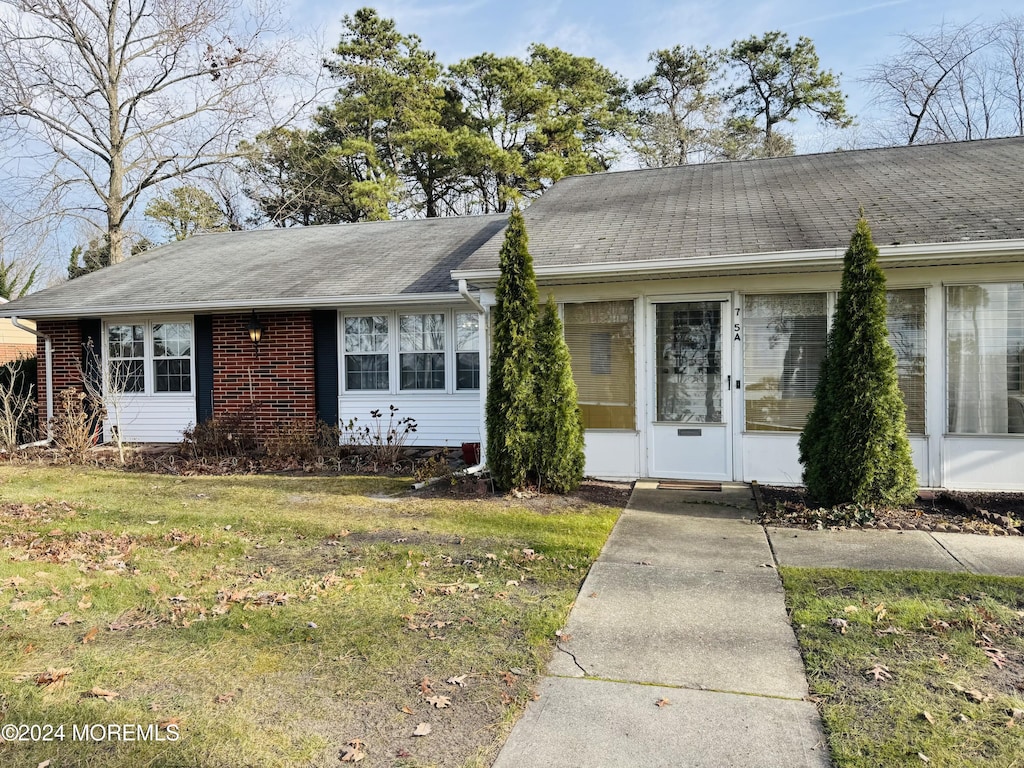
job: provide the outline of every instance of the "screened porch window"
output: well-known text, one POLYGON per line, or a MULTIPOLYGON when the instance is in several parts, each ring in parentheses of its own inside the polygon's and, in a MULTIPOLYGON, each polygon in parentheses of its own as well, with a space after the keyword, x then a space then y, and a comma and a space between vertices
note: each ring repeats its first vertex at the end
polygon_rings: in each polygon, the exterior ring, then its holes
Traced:
POLYGON ((888 339, 896 355, 898 382, 905 404, 907 429, 910 434, 925 434, 925 293, 924 289, 902 289, 887 291, 887 317, 888 339))
POLYGON ((949 286, 946 291, 947 397, 947 428, 950 433, 969 434, 1024 434, 1024 284, 949 286))
POLYGON ((564 335, 570 352, 573 377, 576 384, 583 423, 586 429, 617 429, 632 430, 636 428, 635 403, 634 301, 628 300, 569 304, 564 306, 564 335))
POLYGON ((827 334, 827 296, 822 294, 749 295, 744 297, 744 357, 745 429, 751 431, 801 432, 814 402, 814 394, 825 349, 827 334))

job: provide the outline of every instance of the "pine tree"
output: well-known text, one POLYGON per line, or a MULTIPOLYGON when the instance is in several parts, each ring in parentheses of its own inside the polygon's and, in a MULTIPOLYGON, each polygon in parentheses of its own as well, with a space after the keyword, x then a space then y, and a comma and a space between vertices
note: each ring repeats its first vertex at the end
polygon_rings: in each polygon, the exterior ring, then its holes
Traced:
POLYGON ((579 487, 584 471, 584 430, 578 405, 577 390, 572 375, 570 354, 563 336, 562 325, 553 296, 549 296, 547 304, 541 315, 536 331, 535 392, 533 430, 535 437, 535 469, 540 489, 561 493, 572 492, 579 487))
POLYGON ((800 458, 809 495, 818 502, 830 505, 846 503, 902 505, 913 501, 917 491, 916 473, 906 432, 905 407, 898 385, 895 354, 886 336, 886 278, 877 263, 878 251, 872 241, 871 232, 862 212, 844 259, 844 269, 837 306, 815 395, 815 404, 799 442, 800 458))
POLYGON ((495 293, 496 304, 493 311, 493 339, 486 407, 487 445, 487 462, 496 485, 503 489, 517 488, 525 484, 532 461, 532 442, 529 430, 533 399, 534 333, 536 322, 538 297, 531 256, 528 251, 525 223, 521 212, 516 207, 511 214, 499 258, 500 274, 495 293))

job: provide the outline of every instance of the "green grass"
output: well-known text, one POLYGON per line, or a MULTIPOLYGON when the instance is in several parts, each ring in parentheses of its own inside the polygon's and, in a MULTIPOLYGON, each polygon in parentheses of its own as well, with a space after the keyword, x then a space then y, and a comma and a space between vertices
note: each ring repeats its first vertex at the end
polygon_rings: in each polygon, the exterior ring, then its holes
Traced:
POLYGON ((909 766, 1024 766, 1024 609, 1024 579, 927 572, 869 572, 781 568, 787 598, 812 690, 819 703, 836 767, 909 766), (846 620, 845 634, 829 623, 830 618, 846 620), (869 671, 879 668, 882 681, 869 671))
POLYGON ((179 478, 88 469, 6 466, 0 473, 0 723, 65 725, 65 741, 0 743, 0 766, 34 766, 49 758, 54 766, 251 766, 338 765, 339 749, 352 738, 365 742, 366 765, 476 765, 488 763, 531 693, 588 566, 596 558, 620 510, 595 506, 538 513, 501 502, 409 498, 404 492, 408 481, 366 477, 329 478, 248 476, 179 478), (70 739, 72 725, 104 723, 151 725, 173 719, 181 730, 178 741, 82 743, 70 739), (62 685, 48 690, 34 679, 49 668, 72 668, 62 685), (450 696, 452 706, 436 710, 424 700, 431 695, 450 696), (95 687, 120 694, 111 701, 82 695, 95 687), (418 722, 430 722, 434 732, 423 739, 411 735, 418 722), (465 674, 465 688, 444 681, 465 674))

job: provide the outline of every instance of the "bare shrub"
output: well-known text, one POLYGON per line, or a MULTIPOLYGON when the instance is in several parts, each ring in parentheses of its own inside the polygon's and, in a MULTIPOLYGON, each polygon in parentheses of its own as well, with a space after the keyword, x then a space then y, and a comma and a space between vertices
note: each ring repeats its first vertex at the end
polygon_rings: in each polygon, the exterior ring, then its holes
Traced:
POLYGON ((259 453, 259 446, 248 414, 236 412, 215 417, 186 429, 183 433, 183 452, 195 459, 253 458, 259 453))
POLYGON ((35 431, 36 402, 34 385, 29 381, 29 373, 34 380, 35 358, 20 358, 0 366, 0 447, 9 451, 14 449, 23 442, 30 442, 35 431))
POLYGON ((346 427, 350 443, 363 449, 371 462, 378 468, 389 468, 397 464, 403 456, 406 442, 417 429, 417 422, 412 417, 397 417, 398 407, 390 405, 388 419, 386 424, 381 410, 377 409, 370 412, 371 422, 365 425, 357 425, 358 418, 351 420, 346 427))
POLYGON ((88 462, 89 452, 98 440, 100 427, 105 416, 103 407, 94 403, 89 403, 86 393, 69 387, 58 394, 55 411, 51 424, 53 442, 60 458, 71 463, 83 464, 88 462))

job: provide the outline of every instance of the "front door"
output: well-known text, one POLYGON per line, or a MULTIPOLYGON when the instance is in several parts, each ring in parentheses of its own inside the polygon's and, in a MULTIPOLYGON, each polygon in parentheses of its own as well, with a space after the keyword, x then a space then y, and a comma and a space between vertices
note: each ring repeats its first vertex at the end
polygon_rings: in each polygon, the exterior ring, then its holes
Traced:
POLYGON ((658 300, 651 304, 650 326, 654 330, 652 411, 649 444, 650 474, 655 477, 708 480, 728 480, 732 479, 729 416, 730 358, 722 324, 728 321, 728 299, 658 300))

